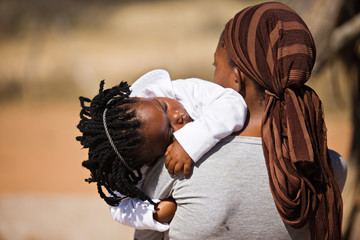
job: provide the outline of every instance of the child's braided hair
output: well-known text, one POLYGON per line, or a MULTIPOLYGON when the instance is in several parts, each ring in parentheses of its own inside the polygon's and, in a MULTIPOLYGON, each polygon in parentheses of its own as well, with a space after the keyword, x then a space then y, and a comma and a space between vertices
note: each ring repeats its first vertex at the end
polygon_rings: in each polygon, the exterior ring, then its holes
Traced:
POLYGON ((143 136, 139 130, 141 123, 137 118, 134 104, 139 101, 135 98, 129 98, 130 92, 129 86, 125 81, 109 89, 103 90, 104 84, 101 80, 99 93, 91 100, 80 96, 80 101, 82 109, 80 113, 81 119, 77 127, 83 135, 76 138, 83 146, 83 148, 89 148, 88 159, 82 162, 82 166, 90 170, 92 176, 84 181, 90 182, 96 182, 99 194, 108 204, 114 206, 118 205, 122 198, 116 195, 115 191, 129 197, 152 201, 140 190, 135 186, 141 179, 139 149, 143 142, 143 136), (112 147, 106 132, 107 130, 114 145, 112 147), (111 196, 106 196, 103 190, 104 187, 111 196), (87 102, 91 106, 86 106, 87 102), (118 151, 119 155, 114 151, 118 151))

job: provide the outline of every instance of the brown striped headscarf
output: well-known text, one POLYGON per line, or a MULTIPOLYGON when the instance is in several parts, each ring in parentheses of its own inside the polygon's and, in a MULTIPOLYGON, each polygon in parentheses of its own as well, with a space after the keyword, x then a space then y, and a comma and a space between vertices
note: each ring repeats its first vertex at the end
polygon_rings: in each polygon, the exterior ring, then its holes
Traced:
POLYGON ((341 194, 334 179, 332 168, 328 153, 326 131, 321 102, 319 98, 313 90, 305 85, 310 76, 316 56, 314 41, 310 32, 303 20, 292 9, 281 3, 269 2, 249 7, 241 11, 227 23, 224 31, 225 47, 231 59, 242 72, 265 89, 265 95, 266 107, 262 122, 262 144, 268 172, 270 186, 275 204, 283 221, 296 228, 300 228, 309 221, 312 239, 341 239, 342 203, 341 194))

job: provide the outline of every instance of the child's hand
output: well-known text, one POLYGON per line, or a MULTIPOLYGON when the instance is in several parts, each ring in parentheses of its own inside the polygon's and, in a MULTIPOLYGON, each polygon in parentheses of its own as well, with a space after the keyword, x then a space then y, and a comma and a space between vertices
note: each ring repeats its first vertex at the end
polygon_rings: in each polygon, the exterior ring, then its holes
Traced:
POLYGON ((174 137, 174 140, 172 144, 168 146, 167 150, 165 154, 165 165, 170 175, 174 175, 178 176, 181 172, 183 169, 183 174, 185 179, 189 176, 193 161, 190 157, 174 137))
POLYGON ((174 215, 177 208, 177 206, 175 200, 171 197, 168 198, 163 200, 157 204, 155 206, 155 211, 156 211, 153 216, 153 218, 157 221, 161 223, 170 223, 174 215))

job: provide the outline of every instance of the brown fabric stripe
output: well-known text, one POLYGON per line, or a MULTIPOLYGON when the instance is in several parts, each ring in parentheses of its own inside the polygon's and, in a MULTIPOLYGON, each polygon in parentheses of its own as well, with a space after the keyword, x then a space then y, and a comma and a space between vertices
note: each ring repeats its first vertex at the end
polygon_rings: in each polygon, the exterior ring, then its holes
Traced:
POLYGON ((264 4, 259 7, 254 14, 249 24, 247 47, 248 45, 248 55, 249 53, 250 62, 257 73, 259 73, 259 71, 257 67, 255 49, 256 30, 258 29, 259 22, 264 13, 268 10, 273 9, 280 9, 287 10, 287 8, 285 5, 278 3, 275 3, 271 4, 264 4))
POLYGON ((309 57, 314 57, 311 55, 313 55, 311 50, 308 46, 299 44, 295 44, 293 45, 289 45, 285 47, 282 47, 278 48, 277 52, 277 58, 279 59, 285 57, 289 55, 298 54, 303 54, 311 56, 309 57))
POLYGON ((298 22, 294 21, 287 22, 279 21, 278 22, 273 30, 270 34, 269 37, 271 45, 271 49, 280 37, 279 33, 279 29, 283 29, 284 31, 291 30, 302 30, 310 34, 310 31, 302 24, 298 22))
MULTIPOLYGON (((280 33, 279 29, 283 29, 284 31, 289 30, 301 30, 306 32, 310 34, 309 30, 303 25, 297 22, 293 21, 289 22, 285 22, 279 21, 271 32, 269 36, 269 45, 267 53, 267 62, 272 75, 274 70, 273 53, 273 47, 280 37, 280 33)), ((293 47, 289 46, 287 46, 282 48, 278 48, 277 58, 280 59, 278 58, 284 57, 291 54, 297 53, 299 52, 293 51, 293 47)), ((304 45, 298 47, 304 49, 301 51, 305 54, 310 54, 311 57, 313 57, 311 49, 304 45)))
MULTIPOLYGON (((243 17, 247 12, 249 10, 251 10, 251 8, 247 8, 249 9, 244 9, 238 17, 237 20, 239 22, 234 23, 233 19, 227 24, 229 24, 228 29, 232 29, 234 30, 230 31, 227 32, 231 34, 225 36, 225 42, 230 41, 231 41, 231 44, 227 44, 227 46, 234 46, 240 34, 239 35, 240 28, 235 27, 238 26, 243 17), (232 34, 235 37, 233 38, 232 39, 232 34)), ((242 64, 247 68, 252 69, 254 73, 255 72, 253 66, 247 61, 241 61, 244 59, 249 59, 249 54, 245 55, 241 48, 236 50, 235 52, 235 48, 231 47, 229 47, 228 51, 232 52, 233 56, 237 56, 237 58, 235 62, 238 64, 242 64)), ((256 75, 252 76, 252 77, 256 77, 254 76, 256 75)), ((259 75, 256 76, 257 78, 259 75)))

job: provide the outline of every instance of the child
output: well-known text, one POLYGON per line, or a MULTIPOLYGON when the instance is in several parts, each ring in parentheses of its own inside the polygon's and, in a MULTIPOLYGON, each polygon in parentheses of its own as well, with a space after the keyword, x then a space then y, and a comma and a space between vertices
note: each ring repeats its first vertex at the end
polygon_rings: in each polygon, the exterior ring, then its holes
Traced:
POLYGON ((170 174, 178 175, 180 171, 184 168, 184 177, 186 178, 189 174, 191 165, 198 160, 220 140, 235 131, 239 131, 243 126, 246 116, 247 109, 246 104, 242 97, 234 91, 222 88, 212 83, 198 79, 188 79, 171 81, 169 73, 164 70, 153 70, 139 78, 130 88, 132 91, 130 97, 144 97, 148 98, 155 97, 165 97, 177 100, 183 105, 191 117, 196 120, 180 130, 174 132, 174 141, 166 153, 165 164, 170 174), (178 154, 178 159, 174 159, 175 152, 178 154), (239 105, 231 105, 236 102, 239 105), (174 165, 178 168, 174 171, 174 165))
POLYGON ((132 91, 131 95, 126 83, 122 83, 110 89, 103 91, 103 83, 101 84, 99 94, 92 100, 80 98, 83 109, 81 113, 81 120, 78 126, 83 135, 77 138, 89 151, 89 160, 83 162, 83 166, 89 169, 92 174, 87 182, 97 182, 99 195, 111 206, 111 211, 114 218, 122 223, 141 229, 152 229, 160 231, 168 230, 168 225, 154 221, 153 216, 154 209, 152 205, 154 201, 148 198, 138 187, 144 171, 143 165, 149 165, 165 153, 168 146, 167 157, 171 157, 167 165, 170 173, 177 173, 184 167, 184 175, 188 174, 192 161, 196 161, 221 139, 242 128, 246 117, 246 106, 242 96, 230 89, 225 89, 215 84, 198 79, 191 79, 171 81, 168 73, 163 70, 154 70, 144 75, 131 86, 132 91), (169 110, 169 97, 181 102, 185 108, 181 105, 169 110), (191 161, 175 161, 177 153, 181 156, 188 154, 191 161), (111 196, 105 196, 102 186, 108 191, 111 196), (172 143, 172 131, 182 128, 174 133, 174 142, 172 143), (121 201, 126 197, 121 197, 117 193, 129 197, 125 201, 121 201), (90 108, 85 106, 85 102, 91 102, 90 108), (144 99, 131 97, 148 97, 144 99), (157 119, 153 121, 155 114, 157 119), (151 135, 149 131, 155 131, 151 135), (158 130, 154 130, 159 126, 158 130))

